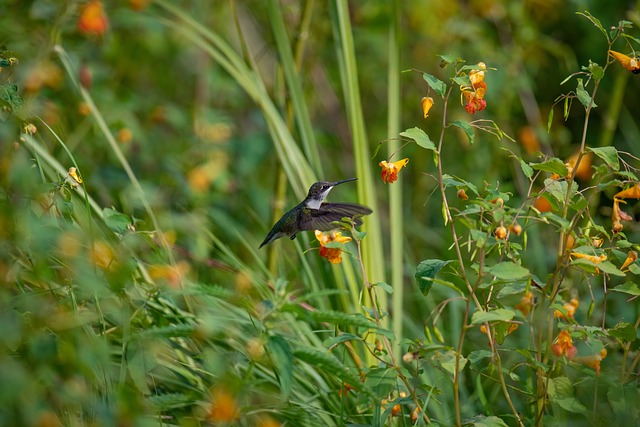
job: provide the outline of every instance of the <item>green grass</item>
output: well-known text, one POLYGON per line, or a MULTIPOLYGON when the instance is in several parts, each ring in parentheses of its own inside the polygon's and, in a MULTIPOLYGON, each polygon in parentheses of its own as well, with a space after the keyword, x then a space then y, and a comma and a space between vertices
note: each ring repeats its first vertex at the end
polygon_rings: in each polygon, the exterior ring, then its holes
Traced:
POLYGON ((103 35, 84 35, 77 25, 83 2, 12 4, 0 32, 0 147, 0 302, 0 425, 237 425, 241 426, 416 425, 586 425, 637 421, 639 350, 638 261, 622 266, 638 247, 637 195, 625 191, 638 184, 639 130, 633 119, 639 80, 608 54, 610 50, 629 54, 638 49, 638 13, 615 4, 591 13, 498 1, 490 10, 470 4, 316 2, 242 1, 225 2, 153 0, 140 11, 125 2, 104 4, 110 27, 103 35), (357 182, 334 189, 329 200, 363 203, 374 210, 359 231, 344 223, 343 262, 334 266, 321 256, 312 232, 257 248, 274 221, 303 198, 313 181, 352 178, 357 182), (486 62, 486 108, 469 116, 460 86, 470 86, 479 61, 486 62), (378 162, 411 159, 394 183, 382 183, 378 162), (422 96, 432 96, 436 103, 425 120, 419 104, 422 96), (525 143, 532 131, 537 137, 538 153, 525 143), (616 233, 618 211, 631 215, 616 233), (575 152, 578 160, 564 165, 575 152))

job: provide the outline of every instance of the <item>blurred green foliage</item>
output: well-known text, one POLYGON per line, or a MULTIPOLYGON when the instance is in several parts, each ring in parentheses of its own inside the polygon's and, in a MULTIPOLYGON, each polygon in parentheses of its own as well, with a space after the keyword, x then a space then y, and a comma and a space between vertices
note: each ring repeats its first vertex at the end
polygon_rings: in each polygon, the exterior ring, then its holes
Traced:
MULTIPOLYGON (((0 0, 0 54, 19 60, 0 71, 0 183, 0 338, 0 425, 201 425, 225 418, 218 408, 238 406, 239 425, 377 425, 385 408, 370 406, 396 389, 381 375, 360 386, 348 351, 325 353, 325 325, 346 324, 357 330, 360 320, 327 313, 347 305, 333 284, 335 271, 312 252, 302 254, 312 237, 278 243, 279 265, 270 269, 255 250, 270 227, 274 210, 297 204, 296 196, 281 197, 282 171, 263 112, 228 73, 181 32, 184 25, 157 2, 104 1, 109 27, 103 35, 86 35, 77 27, 83 1, 0 0), (142 189, 135 187, 82 93, 81 86, 93 100, 142 189), (324 311, 314 316, 295 303, 296 298, 324 311), (67 172, 76 166, 84 181, 79 185, 67 172), (341 395, 346 384, 366 391, 341 395), (36 134, 22 131, 26 122, 36 125, 36 134), (63 60, 67 54, 72 73, 67 73, 63 60)), ((449 174, 511 194, 515 206, 525 199, 528 182, 521 179, 518 162, 505 156, 504 148, 529 161, 540 161, 536 151, 566 159, 579 148, 584 118, 574 110, 564 122, 559 106, 547 134, 549 109, 559 95, 571 91, 559 83, 590 60, 605 64, 606 43, 592 24, 574 14, 587 9, 607 27, 625 18, 640 26, 640 3, 631 1, 485 0, 438 2, 420 0, 400 5, 400 69, 420 69, 447 80, 436 55, 447 54, 498 69, 487 74, 486 113, 513 141, 479 133, 471 146, 463 132, 442 147, 449 174)), ((334 180, 355 176, 354 157, 330 13, 325 2, 279 2, 291 41, 305 40, 299 73, 325 176, 319 178, 334 180), (312 4, 308 33, 296 34, 303 8, 312 4)), ((424 258, 450 259, 451 237, 444 232, 433 159, 411 144, 402 150, 412 160, 402 174, 404 234, 405 308, 402 314, 406 338, 422 337, 436 305, 453 294, 436 288, 426 300, 412 281, 416 266, 424 258)), ((258 71, 272 99, 287 118, 288 97, 264 1, 169 1, 229 42, 258 71)), ((386 140, 388 36, 391 2, 349 2, 364 117, 371 151, 386 140)), ((588 147, 614 146, 640 158, 636 94, 640 92, 640 78, 614 66, 600 88, 587 139, 588 147)), ((436 108, 425 122, 419 100, 429 91, 419 71, 401 74, 402 130, 417 126, 436 136, 443 116, 436 108)), ((468 376, 462 388, 465 415, 509 413, 496 384, 482 386, 482 375, 468 376)), ((547 229, 532 229, 524 259, 541 279, 554 270, 556 235, 547 229)), ((637 400, 638 389, 617 385, 613 374, 601 381, 610 386, 609 403, 619 408, 637 400)), ((434 389, 433 419, 442 424, 453 424, 452 398, 434 389)), ((463 304, 451 303, 442 332, 450 345, 456 341, 462 319, 463 304)), ((638 319, 638 304, 627 304, 625 294, 615 294, 606 303, 618 313, 611 321, 638 319)), ((593 215, 608 222, 614 190, 607 190, 594 202, 593 215)), ((380 199, 374 209, 388 238, 387 195, 378 181, 380 199)), ((445 364, 426 373, 433 386, 451 380, 445 364)), ((554 411, 558 423, 569 420, 576 408, 573 401, 554 411)), ((485 347, 486 337, 479 333, 468 339, 467 353, 485 347)), ((331 195, 349 201, 357 196, 345 186, 331 195)), ((638 241, 638 226, 630 225, 628 241, 638 241)), ((575 383, 583 381, 586 368, 571 373, 575 383)), ((449 118, 468 120, 463 107, 449 118)), ((637 216, 640 208, 632 204, 625 208, 637 216)), ((383 153, 370 161, 375 171, 383 153)), ((515 368, 510 377, 527 376, 515 368)), ((578 313, 587 318, 585 303, 578 313)))

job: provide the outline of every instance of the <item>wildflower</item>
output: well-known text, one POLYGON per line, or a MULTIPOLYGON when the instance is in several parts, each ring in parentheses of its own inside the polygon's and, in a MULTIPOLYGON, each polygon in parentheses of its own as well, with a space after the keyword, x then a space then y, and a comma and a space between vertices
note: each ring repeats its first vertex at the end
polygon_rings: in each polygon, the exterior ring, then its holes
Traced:
POLYGON ((569 318, 573 319, 576 311, 579 305, 579 301, 574 297, 570 302, 564 304, 563 307, 565 309, 566 315, 558 310, 554 310, 554 318, 564 318, 566 321, 569 318))
POLYGON ((592 245, 596 248, 600 248, 604 242, 604 239, 602 238, 597 237, 592 239, 592 245))
POLYGON ((211 406, 208 415, 209 420, 215 423, 229 423, 233 422, 239 418, 239 412, 238 403, 235 398, 224 389, 215 389, 212 395, 211 406))
POLYGON ((23 130, 23 133, 32 135, 36 133, 37 131, 37 130, 36 126, 32 123, 25 123, 22 130, 23 130))
POLYGON ((101 36, 106 32, 108 25, 108 20, 101 1, 94 0, 87 3, 82 7, 77 23, 77 26, 80 32, 86 35, 92 35, 101 36))
POLYGON ((434 104, 434 101, 432 97, 423 97, 421 101, 421 103, 424 115, 424 118, 427 118, 430 110, 434 104))
POLYGON ((509 225, 509 231, 513 233, 517 236, 519 236, 522 232, 522 226, 517 223, 516 223, 509 225))
POLYGON ((564 354, 567 358, 572 359, 577 355, 577 348, 573 345, 571 336, 566 330, 562 330, 559 334, 551 348, 554 354, 558 357, 562 356, 564 354))
POLYGON ((70 167, 68 171, 69 176, 78 184, 81 184, 83 181, 79 175, 78 176, 77 169, 74 167, 70 167))
POLYGON ((621 221, 631 221, 634 219, 630 215, 620 209, 619 204, 621 202, 626 203, 622 200, 614 197, 614 201, 612 213, 612 229, 615 234, 623 230, 623 226, 621 221))
POLYGON ((343 244, 352 240, 351 237, 343 236, 341 232, 332 232, 328 234, 323 233, 319 230, 315 230, 315 235, 320 244, 320 256, 328 259, 329 262, 336 265, 342 261, 341 252, 342 254, 342 248, 326 247, 330 243, 335 242, 343 244))
POLYGON ((571 255, 572 256, 576 258, 582 259, 586 259, 596 264, 606 260, 607 258, 608 257, 604 254, 600 255, 590 255, 576 252, 572 252, 571 255))
POLYGON ((600 363, 607 355, 607 350, 603 348, 599 353, 594 355, 576 358, 575 361, 586 365, 594 369, 599 377, 600 371, 600 363))
POLYGON ((536 134, 534 129, 530 126, 526 126, 521 128, 519 132, 519 140, 526 152, 526 153, 530 155, 540 151, 540 145, 536 134))
POLYGON ((484 98, 487 87, 486 82, 484 82, 484 77, 486 66, 483 62, 477 64, 480 70, 472 70, 469 75, 471 86, 461 86, 460 89, 464 98, 466 99, 465 109, 469 114, 473 114, 486 108, 486 102, 484 98))
POLYGON ((514 307, 515 309, 520 311, 523 315, 523 316, 527 316, 529 312, 530 312, 534 302, 534 298, 533 293, 529 291, 524 294, 521 298, 521 300, 519 304, 518 304, 514 307))
POLYGON ((178 288, 186 276, 190 272, 191 267, 187 261, 182 260, 173 265, 168 265, 162 264, 150 266, 148 270, 151 278, 155 280, 161 280, 165 282, 173 288, 178 288))
POLYGON ((116 262, 116 256, 111 246, 104 242, 100 241, 96 241, 90 249, 89 254, 90 259, 94 265, 103 270, 107 270, 110 269, 113 263, 116 262))
POLYGON ((636 184, 635 186, 619 192, 614 196, 614 198, 621 199, 633 198, 638 199, 640 198, 640 184, 636 184))
POLYGON ((633 251, 629 251, 626 259, 620 269, 620 270, 624 270, 626 268, 635 261, 638 257, 638 256, 637 252, 632 250, 633 251))
POLYGON ((416 424, 420 414, 420 407, 416 406, 412 412, 410 418, 411 416, 411 420, 412 424, 416 424))
POLYGON ((630 71, 635 74, 640 74, 640 62, 637 58, 632 58, 624 54, 615 51, 609 50, 609 54, 613 57, 626 69, 630 71))
POLYGON ((461 199, 466 201, 469 198, 464 189, 459 189, 457 192, 457 197, 461 199))
POLYGON ((503 240, 507 237, 507 228, 502 225, 498 227, 497 227, 494 233, 496 239, 503 240))
POLYGON ((117 136, 118 141, 124 144, 126 144, 132 141, 133 139, 133 133, 130 129, 126 128, 123 128, 118 131, 117 136))
POLYGON ((401 169, 406 166, 409 160, 410 159, 406 158, 395 162, 380 161, 379 166, 382 166, 381 177, 384 183, 391 183, 395 182, 398 178, 398 174, 401 169))

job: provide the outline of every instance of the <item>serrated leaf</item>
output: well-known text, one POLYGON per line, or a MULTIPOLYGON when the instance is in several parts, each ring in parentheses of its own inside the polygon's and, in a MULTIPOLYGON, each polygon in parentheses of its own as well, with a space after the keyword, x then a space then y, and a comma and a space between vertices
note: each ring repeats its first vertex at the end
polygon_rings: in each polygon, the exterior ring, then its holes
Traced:
POLYGON ((612 328, 607 331, 610 335, 621 340, 625 342, 631 342, 635 341, 637 337, 636 335, 636 331, 634 327, 631 323, 625 322, 619 322, 612 328))
POLYGON ((465 76, 460 76, 452 78, 453 81, 460 86, 471 86, 471 82, 468 75, 463 75, 465 76))
POLYGON ((608 261, 604 261, 597 264, 598 268, 603 272, 612 275, 622 277, 626 276, 626 274, 618 269, 615 265, 608 261))
POLYGON ((414 140, 418 145, 426 149, 436 151, 436 147, 427 134, 420 128, 415 127, 406 130, 400 133, 400 135, 414 140))
POLYGON ((590 107, 595 108, 598 106, 592 100, 591 96, 584 87, 582 79, 577 79, 576 96, 577 94, 578 99, 583 105, 586 109, 590 107))
POLYGON ((472 316, 471 324, 481 324, 489 322, 501 321, 506 322, 512 320, 515 315, 514 310, 498 308, 500 309, 496 309, 488 311, 480 310, 482 311, 476 311, 472 316))
MULTIPOLYGON (((456 375, 456 353, 451 350, 444 352, 438 352, 434 355, 433 359, 440 364, 441 367, 452 375, 456 375)), ((461 372, 467 364, 467 359, 462 356, 459 357, 458 371, 461 372)))
POLYGON ((105 224, 113 231, 120 234, 125 233, 130 225, 132 225, 132 222, 129 216, 121 213, 113 209, 109 208, 103 208, 103 216, 105 224))
POLYGON ((348 333, 341 333, 340 335, 326 339, 323 343, 328 349, 339 344, 350 341, 362 341, 362 338, 356 335, 348 333))
POLYGON ((587 69, 592 74, 596 81, 597 80, 601 80, 604 76, 604 71, 602 67, 598 64, 590 60, 587 69))
POLYGON ((454 126, 459 128, 463 130, 467 136, 470 144, 474 144, 475 140, 475 136, 473 128, 469 123, 459 120, 455 120, 448 125, 453 126, 454 126))
POLYGON ((592 152, 603 160, 611 169, 618 172, 620 167, 619 163, 618 152, 616 148, 611 146, 603 147, 588 148, 588 150, 592 152))
POLYGON ((626 282, 620 285, 619 285, 612 289, 610 290, 612 291, 624 293, 635 296, 640 296, 640 288, 636 283, 630 282, 626 282))
POLYGON ((439 95, 444 98, 446 91, 446 84, 432 75, 427 73, 423 73, 423 78, 427 83, 431 89, 432 89, 439 95))
POLYGON ((495 276, 499 279, 504 280, 514 280, 521 279, 530 275, 529 269, 522 267, 522 266, 510 261, 506 261, 497 264, 490 267, 486 267, 487 272, 495 276))
POLYGON ((492 355, 491 351, 485 350, 475 350, 470 353, 467 357, 472 366, 478 364, 481 360, 492 357, 492 355))
POLYGON ((557 174, 562 177, 566 177, 568 175, 568 171, 567 167, 561 159, 554 157, 552 157, 540 163, 530 163, 530 165, 533 169, 538 170, 549 172, 555 174, 557 174))
POLYGON ((290 394, 291 390, 293 375, 293 355, 291 347, 286 339, 278 335, 270 336, 266 346, 274 366, 274 368, 283 396, 287 396, 290 394))
POLYGON ((310 318, 319 323, 326 322, 331 324, 346 325, 371 329, 375 330, 386 335, 391 334, 391 332, 383 328, 378 327, 375 322, 368 319, 361 314, 350 314, 338 311, 326 310, 316 310, 314 311, 305 311, 305 315, 310 318))
POLYGON ((416 269, 415 276, 416 282, 421 293, 425 296, 427 296, 433 284, 433 282, 438 272, 445 266, 454 261, 450 260, 446 260, 431 259, 420 262, 416 269))
POLYGON ((364 387, 372 393, 375 399, 380 400, 387 398, 396 386, 396 375, 394 370, 387 368, 373 368, 368 371, 365 380, 364 387))

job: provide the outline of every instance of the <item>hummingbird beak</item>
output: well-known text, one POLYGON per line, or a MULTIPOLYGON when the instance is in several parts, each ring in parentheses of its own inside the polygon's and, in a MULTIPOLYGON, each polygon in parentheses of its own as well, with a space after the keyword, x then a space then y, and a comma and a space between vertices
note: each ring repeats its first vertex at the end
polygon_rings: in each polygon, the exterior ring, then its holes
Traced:
POLYGON ((351 178, 339 181, 332 183, 332 187, 340 184, 357 180, 357 178, 355 177, 353 178, 351 178))

